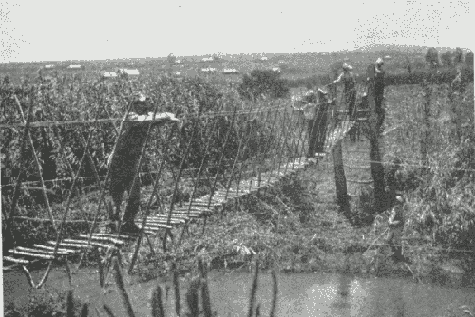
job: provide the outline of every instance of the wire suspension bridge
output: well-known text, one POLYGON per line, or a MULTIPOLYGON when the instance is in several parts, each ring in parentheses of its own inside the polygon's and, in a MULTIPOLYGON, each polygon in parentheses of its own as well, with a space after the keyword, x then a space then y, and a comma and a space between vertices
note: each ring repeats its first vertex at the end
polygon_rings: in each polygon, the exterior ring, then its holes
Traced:
MULTIPOLYGON (((203 218, 205 227, 207 217, 223 208, 229 201, 253 194, 272 186, 284 178, 317 162, 331 151, 334 145, 351 130, 356 121, 350 121, 344 111, 337 111, 336 102, 327 101, 318 105, 316 118, 311 129, 301 112, 283 102, 254 102, 245 109, 229 111, 222 109, 213 112, 190 115, 177 119, 172 113, 158 113, 158 107, 144 115, 134 114, 132 102, 120 122, 120 127, 112 126, 116 132, 116 141, 110 157, 124 154, 115 153, 122 136, 135 127, 144 132, 137 165, 134 170, 131 188, 143 175, 142 166, 151 161, 156 166, 156 170, 148 172, 152 185, 141 187, 140 212, 134 220, 140 232, 131 234, 108 230, 107 220, 113 212, 106 198, 108 190, 107 181, 116 176, 110 174, 110 168, 103 180, 99 175, 91 154, 93 131, 99 131, 106 122, 98 119, 86 122, 40 121, 33 122, 30 115, 24 113, 19 100, 15 97, 19 112, 23 121, 1 125, 0 129, 16 129, 21 132, 22 148, 31 147, 37 169, 42 171, 31 135, 36 130, 50 130, 58 126, 75 131, 84 150, 75 172, 65 153, 66 145, 57 137, 57 154, 62 156, 71 173, 68 198, 60 205, 62 213, 53 214, 53 207, 49 201, 46 183, 40 172, 39 188, 44 196, 46 218, 34 218, 16 214, 18 201, 23 184, 21 174, 10 184, 6 185, 14 188, 8 211, 1 214, 12 232, 16 221, 33 221, 50 223, 56 232, 56 239, 26 246, 16 245, 15 234, 10 232, 13 239, 13 246, 3 258, 5 267, 10 268, 20 265, 27 272, 26 265, 39 261, 50 261, 43 280, 34 287, 42 287, 53 262, 63 262, 74 256, 81 256, 81 262, 86 252, 99 249, 119 252, 124 245, 132 245, 135 249, 129 269, 130 273, 137 260, 138 251, 143 239, 147 240, 151 252, 155 252, 149 239, 163 234, 162 242, 164 251, 169 237, 173 240, 171 230, 178 227, 183 228, 179 241, 191 222, 203 218), (92 167, 99 197, 92 219, 83 220, 71 217, 72 211, 79 213, 83 211, 73 192, 80 179, 80 172, 87 162, 92 167), (65 226, 75 222, 84 222, 90 231, 70 237, 65 237, 65 226), (308 150, 312 135, 320 145, 315 158, 308 150), (190 193, 188 199, 179 199, 179 193, 184 186, 190 193), (178 153, 171 162, 169 153, 178 153), (162 189, 166 187, 170 190, 164 194, 162 189), (317 134, 313 133, 314 128, 318 129, 317 134)), ((26 159, 23 155, 20 159, 23 167, 26 163, 26 159)), ((358 123, 365 120, 360 116, 358 123)))

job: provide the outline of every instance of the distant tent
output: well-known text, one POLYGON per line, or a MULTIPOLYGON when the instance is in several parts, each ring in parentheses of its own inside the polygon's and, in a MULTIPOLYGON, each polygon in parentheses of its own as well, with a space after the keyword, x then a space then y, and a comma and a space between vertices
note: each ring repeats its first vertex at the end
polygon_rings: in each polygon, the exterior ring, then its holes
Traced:
POLYGON ((116 72, 105 72, 102 74, 103 78, 116 78, 118 76, 116 72))
POLYGON ((227 68, 223 69, 222 73, 225 74, 238 74, 239 72, 235 69, 225 69, 227 68))
POLYGON ((70 65, 66 68, 69 70, 83 70, 86 68, 82 65, 72 65, 74 64, 70 65))
POLYGON ((202 67, 201 72, 210 73, 216 72, 216 68, 203 68, 202 67))
POLYGON ((140 75, 138 69, 118 69, 117 72, 118 75, 125 75, 131 77, 136 77, 140 75))

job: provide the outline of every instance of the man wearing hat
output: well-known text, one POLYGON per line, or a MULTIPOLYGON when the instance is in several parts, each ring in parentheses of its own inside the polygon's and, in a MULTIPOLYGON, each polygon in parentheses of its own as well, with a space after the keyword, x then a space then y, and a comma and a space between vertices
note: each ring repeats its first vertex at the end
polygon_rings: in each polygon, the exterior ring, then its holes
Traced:
POLYGON ((337 84, 341 82, 344 84, 344 91, 345 101, 348 106, 349 116, 350 114, 350 120, 354 120, 355 115, 356 111, 355 112, 356 92, 356 82, 354 73, 352 71, 352 66, 346 63, 342 64, 343 72, 339 75, 337 79, 330 84, 337 84))
POLYGON ((385 117, 385 110, 383 106, 384 95, 385 85, 385 72, 382 68, 384 62, 382 58, 378 58, 375 63, 375 74, 374 83, 375 103, 375 107, 376 113, 378 117, 378 127, 382 127, 384 123, 385 117))
POLYGON ((324 149, 324 144, 326 136, 327 128, 328 111, 329 103, 327 95, 328 93, 320 89, 319 88, 316 94, 313 90, 308 91, 302 98, 300 102, 306 104, 300 109, 304 111, 305 118, 308 120, 308 146, 309 144, 307 158, 314 158, 316 153, 323 153, 324 149))

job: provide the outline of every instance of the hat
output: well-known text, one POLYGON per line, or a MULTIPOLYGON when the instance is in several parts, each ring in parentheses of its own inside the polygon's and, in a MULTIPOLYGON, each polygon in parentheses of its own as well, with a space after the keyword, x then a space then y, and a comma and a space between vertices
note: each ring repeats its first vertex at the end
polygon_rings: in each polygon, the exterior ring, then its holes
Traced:
POLYGON ((343 70, 346 70, 350 71, 352 70, 352 66, 346 63, 345 62, 342 66, 343 70))
POLYGON ((383 65, 384 63, 383 59, 382 58, 378 58, 375 63, 377 65, 383 65))

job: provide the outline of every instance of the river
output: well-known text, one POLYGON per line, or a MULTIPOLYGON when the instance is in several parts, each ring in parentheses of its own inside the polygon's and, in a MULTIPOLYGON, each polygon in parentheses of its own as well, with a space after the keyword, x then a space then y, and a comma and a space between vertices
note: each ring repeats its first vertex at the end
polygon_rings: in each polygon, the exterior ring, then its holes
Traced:
MULTIPOLYGON (((463 309, 475 310, 475 285, 465 283, 451 283, 446 285, 427 283, 414 283, 411 279, 395 278, 358 277, 353 275, 322 273, 297 273, 287 274, 278 274, 278 295, 276 316, 463 316, 463 309)), ((230 273, 212 272, 209 276, 210 292, 213 310, 218 311, 218 316, 247 316, 252 274, 246 273, 230 273)), ((101 308, 104 301, 110 305, 116 316, 125 316, 123 305, 112 278, 108 279, 112 283, 107 294, 103 296, 98 281, 98 273, 91 269, 72 275, 74 295, 101 308)), ((4 282, 4 303, 14 302, 21 306, 27 302, 30 291, 25 276, 20 272, 7 272, 3 274, 4 282)), ((151 316, 148 301, 152 288, 157 284, 156 280, 143 283, 136 282, 133 277, 125 277, 130 298, 137 316, 151 316)), ((262 273, 259 277, 257 296, 257 303, 261 303, 261 314, 268 317, 271 305, 273 283, 269 273, 262 273)), ((64 270, 54 270, 48 279, 47 287, 66 289, 69 285, 64 270)), ((173 296, 171 292, 167 302, 167 316, 171 316, 174 310, 173 296)), ((184 287, 188 283, 183 281, 184 287)), ((33 276, 38 279, 37 273, 33 276)), ((170 281, 164 281, 170 285, 170 281)))

